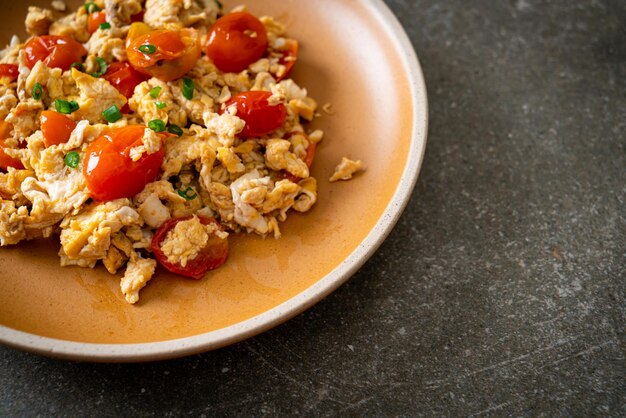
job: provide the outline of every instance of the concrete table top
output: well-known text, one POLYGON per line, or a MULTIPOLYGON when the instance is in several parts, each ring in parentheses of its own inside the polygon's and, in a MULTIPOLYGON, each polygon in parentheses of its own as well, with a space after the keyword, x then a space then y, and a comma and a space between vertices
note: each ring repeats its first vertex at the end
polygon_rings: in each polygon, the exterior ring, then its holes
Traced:
POLYGON ((522 415, 623 416, 626 412, 625 334, 626 326, 626 7, 625 1, 449 0, 386 0, 406 29, 420 57, 429 90, 430 116, 429 142, 423 169, 413 196, 398 225, 380 250, 348 283, 312 309, 270 332, 236 345, 197 356, 151 364, 112 365, 62 362, 0 347, 0 416, 125 416, 129 415, 258 416, 522 415))

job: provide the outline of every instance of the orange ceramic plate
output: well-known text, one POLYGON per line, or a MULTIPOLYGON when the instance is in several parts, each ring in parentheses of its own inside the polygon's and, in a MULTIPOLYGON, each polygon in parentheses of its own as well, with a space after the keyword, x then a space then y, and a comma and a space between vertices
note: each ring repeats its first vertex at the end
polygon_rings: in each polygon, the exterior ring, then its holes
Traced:
MULTIPOLYGON (((231 255, 227 263, 201 281, 186 280, 160 270, 141 294, 140 302, 133 306, 124 301, 119 289, 119 275, 111 275, 103 269, 60 268, 57 254, 58 244, 53 240, 33 242, 0 249, 0 341, 11 346, 55 357, 99 361, 132 361, 171 358, 218 348, 244 339, 275 326, 312 306, 347 280, 377 249, 398 219, 413 190, 425 148, 427 128, 427 102, 422 73, 411 44, 394 16, 381 0, 280 0, 248 1, 249 10, 257 15, 270 14, 286 24, 289 34, 300 41, 301 51, 291 76, 321 104, 331 103, 333 114, 324 114, 312 126, 326 132, 317 154, 312 174, 319 179, 319 199, 314 209, 305 215, 293 214, 282 227, 282 239, 239 236, 231 240, 231 255), (327 183, 341 156, 364 160, 367 170, 348 182, 327 183)), ((11 33, 20 31, 28 2, 12 2, 3 16, 3 42, 7 42, 11 33)), ((224 2, 227 9, 235 2, 224 2)))

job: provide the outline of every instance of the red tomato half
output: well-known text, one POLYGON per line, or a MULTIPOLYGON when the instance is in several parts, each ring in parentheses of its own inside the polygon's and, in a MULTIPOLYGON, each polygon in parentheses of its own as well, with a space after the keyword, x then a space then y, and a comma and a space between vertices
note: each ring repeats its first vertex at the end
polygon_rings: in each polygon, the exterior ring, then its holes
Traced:
POLYGON ((145 33, 147 25, 140 23, 132 23, 126 43, 126 49, 129 61, 136 70, 147 75, 159 78, 164 81, 171 81, 181 77, 194 67, 201 54, 200 44, 195 29, 187 28, 178 31, 166 30, 151 30, 145 33))
POLYGON ((286 115, 286 107, 282 104, 271 106, 267 100, 271 96, 271 92, 261 91, 248 91, 234 95, 226 104, 226 107, 236 104, 237 116, 245 121, 245 127, 238 135, 239 138, 244 138, 259 137, 271 132, 281 127, 285 121, 286 115))
POLYGON ((64 115, 55 111, 46 110, 41 113, 40 122, 42 133, 44 137, 44 143, 47 147, 53 145, 57 145, 68 141, 72 132, 76 126, 76 122, 64 115))
POLYGON ((113 129, 101 136, 89 145, 86 150, 86 159, 83 165, 83 171, 92 197, 99 201, 106 201, 133 196, 142 191, 146 184, 155 180, 158 174, 164 158, 164 146, 157 152, 149 155, 144 153, 138 161, 132 161, 129 154, 131 149, 142 144, 142 139, 146 127, 138 125, 130 125, 122 128, 113 129))
POLYGON ((72 63, 82 61, 82 59, 87 53, 84 47, 76 41, 66 36, 45 35, 31 38, 24 46, 26 65, 32 69, 36 62, 43 61, 49 68, 59 68, 65 71, 69 69, 72 63))
POLYGON ((88 23, 87 28, 88 32, 92 34, 98 30, 100 24, 105 23, 107 20, 106 12, 103 11, 93 12, 93 13, 89 14, 88 19, 88 23))
POLYGON ((10 133, 12 129, 12 125, 4 121, 0 121, 0 169, 6 171, 8 167, 12 167, 18 169, 24 169, 24 167, 20 160, 9 156, 4 152, 3 148, 5 144, 4 140, 9 137, 10 133))
POLYGON ((109 64, 106 73, 102 76, 123 95, 127 98, 132 97, 136 86, 147 79, 147 77, 135 70, 129 62, 126 61, 122 62, 116 62, 109 64))
POLYGON ((259 59, 265 54, 268 44, 267 32, 261 21, 246 11, 228 14, 217 20, 213 26, 209 35, 206 46, 206 54, 211 58, 219 70, 226 72, 240 72, 259 59))
POLYGON ((0 77, 5 77, 10 78, 12 82, 13 81, 17 79, 18 77, 19 72, 18 65, 14 64, 0 64, 0 77))
MULTIPOLYGON (((163 224, 156 232, 153 237, 151 247, 158 261, 168 270, 176 274, 196 279, 200 279, 209 271, 217 268, 224 264, 228 257, 229 251, 228 240, 220 238, 215 235, 210 236, 208 242, 194 259, 188 261, 185 267, 177 263, 171 263, 161 249, 161 244, 169 233, 179 222, 190 219, 191 217, 171 219, 163 224)), ((205 225, 212 223, 219 225, 216 219, 198 216, 201 223, 205 225)))

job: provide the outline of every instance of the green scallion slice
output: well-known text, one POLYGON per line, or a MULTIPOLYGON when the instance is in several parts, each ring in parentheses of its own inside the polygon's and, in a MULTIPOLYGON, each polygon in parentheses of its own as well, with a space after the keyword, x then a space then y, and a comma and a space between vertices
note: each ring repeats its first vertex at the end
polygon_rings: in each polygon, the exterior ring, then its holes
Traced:
POLYGON ((88 14, 90 14, 94 12, 101 11, 101 9, 98 5, 93 2, 89 2, 84 5, 85 9, 86 10, 88 14))
POLYGON ((33 99, 38 100, 40 100, 42 96, 43 90, 42 86, 38 81, 33 87, 32 91, 32 95, 33 99))
POLYGON ((187 77, 183 77, 183 95, 186 99, 191 100, 192 100, 194 93, 194 84, 193 80, 187 77))
POLYGON ((108 22, 104 22, 99 25, 99 29, 104 30, 109 29, 111 28, 111 24, 108 22))
POLYGON ((84 72, 84 65, 82 63, 78 62, 75 62, 70 65, 70 69, 75 68, 79 71, 84 72))
POLYGON ((71 168, 76 168, 78 165, 80 161, 80 157, 79 153, 75 151, 71 151, 66 154, 64 158, 64 161, 67 166, 71 168))
POLYGON ((165 122, 159 119, 154 119, 156 120, 151 120, 148 124, 149 128, 156 132, 162 132, 166 130, 166 126, 165 122))
POLYGON ((149 93, 151 97, 155 99, 159 96, 162 89, 162 87, 161 86, 157 86, 153 88, 152 88, 149 93))
POLYGON ((223 10, 223 4, 218 0, 214 0, 217 5, 219 9, 219 10, 223 10))
POLYGON ((105 118, 109 123, 113 123, 117 121, 121 118, 122 118, 122 114, 120 110, 116 105, 112 105, 112 106, 103 111, 102 113, 105 118))
POLYGON ((183 130, 178 126, 174 124, 170 124, 168 128, 168 132, 176 135, 180 138, 183 134, 183 130))
POLYGON ((155 53, 157 50, 156 46, 155 46, 151 44, 146 44, 139 46, 138 49, 141 52, 149 55, 155 53))
POLYGON ((197 197, 197 193, 190 187, 188 187, 184 190, 180 189, 176 191, 180 196, 184 198, 185 200, 190 201, 196 198, 197 197))
POLYGON ((162 109, 166 107, 167 105, 166 103, 159 101, 155 101, 155 105, 157 108, 158 109, 162 109))
POLYGON ((58 99, 57 98, 54 102, 55 108, 59 113, 66 114, 70 114, 79 109, 79 104, 75 101, 69 101, 58 99))
POLYGON ((91 74, 94 77, 99 77, 106 73, 106 72, 108 68, 108 64, 104 59, 100 57, 96 57, 96 63, 97 61, 99 67, 98 71, 91 74))

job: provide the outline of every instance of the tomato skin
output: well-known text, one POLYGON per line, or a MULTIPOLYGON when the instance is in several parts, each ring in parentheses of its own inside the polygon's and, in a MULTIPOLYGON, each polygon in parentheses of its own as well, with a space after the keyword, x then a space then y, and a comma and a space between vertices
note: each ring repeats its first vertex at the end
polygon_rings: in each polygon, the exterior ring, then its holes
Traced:
POLYGON ((10 133, 13 128, 11 124, 4 121, 0 121, 0 169, 5 171, 10 167, 17 169, 25 169, 21 161, 6 154, 3 149, 5 145, 5 139, 9 137, 10 133))
POLYGON ((264 55, 267 49, 268 41, 266 29, 259 19, 247 12, 239 12, 225 15, 216 21, 209 34, 206 45, 206 53, 213 61, 217 68, 224 72, 241 72, 264 55), (250 36, 253 32, 257 36, 250 36))
POLYGON ((164 157, 164 147, 152 154, 148 155, 144 153, 138 161, 133 162, 130 157, 130 150, 142 144, 142 139, 146 127, 138 125, 130 125, 122 128, 112 129, 98 138, 87 147, 83 170, 91 196, 98 201, 108 201, 120 198, 129 198, 142 191, 146 184, 155 180, 160 170, 164 157))
POLYGON ((271 106, 268 101, 272 93, 264 91, 247 91, 235 95, 225 104, 226 108, 235 105, 237 110, 237 116, 245 121, 245 125, 242 131, 238 135, 239 138, 245 139, 253 137, 259 137, 271 132, 281 127, 285 121, 286 115, 286 107, 282 104, 271 106))
POLYGON ((126 50, 130 64, 138 71, 144 74, 158 78, 163 81, 172 81, 181 77, 194 67, 201 54, 201 49, 196 29, 186 28, 177 31, 167 30, 151 30, 147 32, 147 25, 138 22, 131 25, 126 43, 126 50), (156 49, 155 53, 147 54, 138 49, 144 45, 153 45, 156 49))
POLYGON ((281 54, 279 61, 280 64, 285 66, 285 72, 280 76, 276 76, 277 82, 287 78, 292 69, 296 62, 299 49, 299 45, 298 41, 294 40, 289 40, 286 45, 284 50, 275 51, 281 54))
POLYGON ((47 147, 64 143, 68 141, 72 132, 76 126, 76 122, 64 115, 55 111, 46 110, 41 113, 40 122, 42 133, 44 137, 44 143, 47 147))
POLYGON ((46 35, 31 38, 24 46, 26 64, 31 70, 38 61, 43 61, 49 68, 59 68, 65 71, 69 69, 72 63, 81 61, 87 52, 83 46, 75 40, 65 36, 46 35))
POLYGON ((0 64, 0 77, 5 77, 10 78, 11 82, 17 79, 19 74, 19 69, 18 65, 14 64, 0 64))
POLYGON ((131 98, 133 96, 135 87, 148 78, 144 75, 136 71, 128 61, 116 62, 109 64, 106 73, 102 76, 123 95, 127 98, 131 98))
MULTIPOLYGON (((209 271, 217 268, 224 264, 228 257, 229 251, 228 240, 220 238, 215 235, 210 236, 207 244, 194 259, 188 260, 187 265, 184 267, 179 264, 170 263, 161 249, 161 244, 166 237, 168 232, 174 228, 179 222, 193 218, 189 217, 171 219, 165 222, 154 234, 151 245, 153 251, 160 264, 173 273, 198 280, 202 278, 209 271)), ((219 223, 213 218, 198 216, 200 221, 204 226, 212 223, 219 226, 219 223)))
POLYGON ((100 24, 105 23, 107 20, 106 12, 102 11, 97 11, 89 14, 88 19, 87 29, 90 34, 92 34, 98 30, 100 24))

